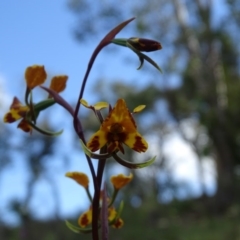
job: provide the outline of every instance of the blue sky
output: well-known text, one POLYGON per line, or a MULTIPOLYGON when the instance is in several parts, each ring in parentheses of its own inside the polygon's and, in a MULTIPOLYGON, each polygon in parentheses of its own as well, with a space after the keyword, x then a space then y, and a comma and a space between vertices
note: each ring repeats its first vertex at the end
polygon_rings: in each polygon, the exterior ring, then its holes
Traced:
POLYGON ((68 9, 65 1, 28 1, 24 0, 22 1, 1 1, 0 6, 1 15, 0 18, 0 29, 1 33, 0 46, 0 52, 1 56, 0 69, 3 78, 7 80, 7 91, 15 93, 19 93, 19 89, 23 89, 22 84, 22 80, 25 68, 30 65, 35 64, 44 64, 47 71, 51 74, 60 74, 62 73, 71 75, 69 83, 71 88, 73 81, 78 81, 80 86, 80 78, 86 65, 83 61, 90 53, 87 48, 83 47, 74 40, 72 32, 74 20, 74 17, 68 9))
MULTIPOLYGON (((6 96, 9 104, 13 96, 16 95, 23 99, 24 89, 24 71, 27 66, 35 64, 43 64, 49 76, 60 74, 65 74, 69 75, 67 90, 61 95, 71 102, 76 100, 78 96, 78 90, 87 65, 87 62, 94 48, 98 43, 100 39, 96 38, 92 39, 88 44, 81 44, 74 39, 73 32, 76 18, 67 7, 67 1, 61 0, 56 1, 28 0, 17 1, 10 0, 6 1, 0 1, 0 66, 1 94, 6 96)), ((79 209, 87 205, 84 193, 77 185, 64 177, 64 172, 76 170, 88 172, 86 162, 80 162, 78 155, 72 154, 70 163, 67 168, 63 170, 57 161, 52 163, 54 167, 58 170, 58 174, 53 168, 53 177, 59 187, 60 205, 61 216, 65 216, 78 213, 79 209)), ((136 70, 139 63, 137 58, 132 54, 134 63, 124 67, 124 71, 122 70, 124 57, 127 50, 118 58, 112 58, 108 56, 105 50, 97 59, 95 67, 96 71, 91 73, 85 97, 89 102, 93 101, 94 95, 91 91, 94 81, 99 77, 125 79, 126 72, 131 80, 138 80, 139 86, 144 86, 149 77, 144 73, 136 70), (104 58, 109 60, 107 64, 102 61, 104 58)), ((0 213, 6 221, 17 223, 17 219, 8 212, 3 210, 10 198, 17 196, 19 198, 24 197, 27 178, 27 170, 23 159, 19 157, 0 178, 0 213)), ((54 205, 54 201, 51 197, 49 185, 43 177, 39 182, 36 188, 36 196, 31 203, 31 207, 36 213, 36 217, 43 218, 51 216, 51 212, 46 206, 47 204, 51 210, 54 205), (48 203, 43 206, 42 202, 48 203)), ((185 153, 191 163, 185 164, 188 168, 180 168, 179 172, 176 171, 176 175, 184 178, 189 168, 193 169, 194 167, 194 158, 188 148, 185 153)), ((66 129, 63 135, 59 138, 63 143, 68 142, 69 151, 71 151, 71 143, 70 130, 66 129)), ((152 56, 160 65, 165 52, 161 54, 153 53, 152 56)), ((177 141, 176 146, 183 154, 185 147, 177 141)), ((66 116, 67 124, 71 124, 71 118, 66 116)), ((189 177, 191 180, 194 176, 193 170, 189 177)), ((124 32, 118 36, 125 37, 124 32)), ((174 158, 185 158, 181 155, 174 158)), ((120 171, 120 169, 115 169, 116 173, 120 171)), ((168 148, 172 150, 173 144, 168 148)), ((10 106, 6 104, 2 107, 10 106)), ((11 128, 16 128, 12 124, 11 128)))

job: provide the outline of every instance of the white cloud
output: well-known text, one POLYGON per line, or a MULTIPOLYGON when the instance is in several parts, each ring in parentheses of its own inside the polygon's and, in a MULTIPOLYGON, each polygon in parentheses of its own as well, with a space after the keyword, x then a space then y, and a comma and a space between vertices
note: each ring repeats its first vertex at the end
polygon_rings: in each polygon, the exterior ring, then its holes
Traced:
POLYGON ((197 156, 188 144, 182 140, 182 139, 177 133, 173 133, 166 141, 163 148, 164 153, 166 157, 169 161, 169 165, 172 171, 175 181, 190 183, 188 184, 194 186, 199 187, 199 184, 204 183, 205 187, 209 192, 213 192, 215 188, 215 169, 213 159, 209 158, 205 158, 201 160, 202 168, 203 171, 201 176, 200 168, 200 164, 197 156))

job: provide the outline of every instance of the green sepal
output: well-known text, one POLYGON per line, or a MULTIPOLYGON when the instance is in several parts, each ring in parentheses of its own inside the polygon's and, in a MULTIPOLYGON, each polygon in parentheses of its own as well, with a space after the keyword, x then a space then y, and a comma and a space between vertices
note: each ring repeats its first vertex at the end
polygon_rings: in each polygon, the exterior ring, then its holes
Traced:
POLYGON ((108 206, 109 207, 111 207, 113 204, 118 194, 119 190, 120 189, 115 189, 114 187, 114 191, 112 195, 111 200, 108 206))
POLYGON ((115 218, 116 219, 120 217, 123 210, 124 205, 124 201, 121 201, 118 209, 117 214, 115 218))
POLYGON ((111 42, 117 45, 118 45, 122 46, 127 47, 127 40, 129 39, 123 38, 116 38, 111 41, 111 42))
POLYGON ((72 224, 68 221, 65 221, 66 224, 69 229, 76 233, 90 233, 92 232, 92 228, 81 228, 72 224))
POLYGON ((85 154, 90 157, 94 159, 104 159, 112 157, 112 153, 98 154, 95 153, 89 150, 82 140, 80 138, 80 143, 82 147, 85 154))
POLYGON ((140 65, 137 69, 139 70, 142 66, 144 62, 144 60, 148 61, 151 64, 162 73, 162 71, 160 67, 149 57, 146 55, 142 53, 136 49, 128 42, 127 43, 127 47, 128 47, 138 55, 140 61, 140 65))
POLYGON ((146 161, 142 163, 136 163, 130 162, 126 160, 125 160, 120 157, 115 153, 112 154, 112 155, 115 160, 120 164, 128 168, 133 169, 137 169, 146 167, 150 165, 155 161, 156 157, 157 156, 155 156, 149 160, 146 161))
POLYGON ((33 100, 32 91, 30 91, 29 94, 29 101, 28 106, 30 109, 28 116, 35 125, 36 123, 36 121, 39 114, 39 112, 35 111, 34 112, 34 107, 33 100))
POLYGON ((42 129, 36 126, 35 124, 30 121, 31 120, 26 119, 28 123, 32 128, 41 133, 48 136, 54 136, 54 137, 59 135, 62 134, 63 130, 61 130, 57 132, 52 132, 45 130, 42 129))
POLYGON ((51 106, 55 104, 56 103, 54 99, 47 99, 45 100, 40 102, 34 105, 34 110, 38 112, 39 112, 46 109, 51 106))

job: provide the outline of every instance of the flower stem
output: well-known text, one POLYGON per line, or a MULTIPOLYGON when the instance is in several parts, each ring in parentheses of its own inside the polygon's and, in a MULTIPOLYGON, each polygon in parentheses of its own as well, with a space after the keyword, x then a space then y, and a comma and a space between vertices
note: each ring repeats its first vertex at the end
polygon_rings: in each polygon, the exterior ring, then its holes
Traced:
MULTIPOLYGON (((84 136, 83 131, 80 120, 78 119, 78 115, 80 108, 80 101, 83 97, 84 92, 88 77, 91 70, 94 62, 97 56, 102 49, 109 44, 110 44, 118 32, 120 32, 127 24, 133 20, 135 19, 133 18, 123 22, 110 31, 101 41, 96 48, 93 53, 89 61, 87 69, 84 77, 82 83, 79 95, 74 114, 73 124, 76 132, 80 138, 81 139, 85 142, 84 140, 84 136)), ((93 201, 92 224, 92 234, 93 240, 99 240, 98 231, 99 208, 99 206, 100 192, 102 180, 103 173, 105 165, 106 159, 103 159, 99 160, 98 168, 97 172, 97 176, 96 178, 93 166, 93 165, 90 158, 86 155, 92 176, 94 185, 94 191, 95 189, 93 201)), ((106 153, 106 149, 103 148, 103 152, 106 153)))

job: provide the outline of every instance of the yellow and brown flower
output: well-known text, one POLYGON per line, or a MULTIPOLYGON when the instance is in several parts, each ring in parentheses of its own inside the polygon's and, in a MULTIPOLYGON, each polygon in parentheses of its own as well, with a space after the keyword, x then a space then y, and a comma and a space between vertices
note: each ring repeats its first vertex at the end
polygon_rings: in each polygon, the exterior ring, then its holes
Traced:
MULTIPOLYGON (((109 207, 108 210, 108 218, 109 224, 113 227, 118 229, 122 227, 124 225, 124 221, 119 217, 116 218, 117 214, 117 212, 114 207, 109 207)), ((86 212, 82 213, 78 219, 78 224, 81 228, 85 228, 86 227, 92 223, 92 207, 90 207, 86 212)))
POLYGON ((119 150, 124 154, 123 144, 138 152, 144 152, 148 149, 148 145, 144 138, 138 133, 136 124, 123 99, 119 99, 107 118, 103 122, 100 128, 90 139, 87 144, 87 146, 90 150, 94 152, 98 150, 107 144, 108 152, 113 152, 119 150))
POLYGON ((26 119, 27 114, 30 110, 31 109, 27 106, 22 105, 18 98, 16 97, 14 97, 13 101, 10 107, 10 111, 5 114, 3 120, 6 123, 12 123, 20 119, 22 119, 18 125, 18 129, 19 128, 26 132, 30 132, 32 131, 32 127, 31 127, 26 119))

